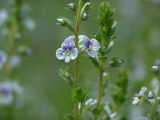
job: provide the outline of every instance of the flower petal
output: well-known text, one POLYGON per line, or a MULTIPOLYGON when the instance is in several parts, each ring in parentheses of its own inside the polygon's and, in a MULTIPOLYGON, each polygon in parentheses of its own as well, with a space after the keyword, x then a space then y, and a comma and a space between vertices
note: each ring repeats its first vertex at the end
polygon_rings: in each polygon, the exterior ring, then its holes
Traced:
POLYGON ((86 48, 87 50, 90 44, 90 40, 87 36, 83 35, 79 35, 79 47, 81 51, 84 51, 86 48))
POLYGON ((71 49, 74 48, 75 44, 75 40, 74 42, 75 38, 76 37, 72 35, 72 36, 67 37, 64 41, 61 46, 62 48, 71 47, 71 49))
POLYGON ((58 48, 60 49, 57 49, 56 54, 57 59, 62 60, 64 60, 66 55, 65 54, 65 50, 61 49, 63 48, 58 48))
POLYGON ((100 45, 98 41, 95 39, 91 39, 92 47, 93 45, 93 50, 99 51, 98 50, 100 49, 100 45))
POLYGON ((88 50, 86 51, 89 56, 93 58, 96 58, 98 56, 98 52, 94 50, 88 50))
POLYGON ((65 62, 68 63, 70 62, 70 57, 68 56, 65 57, 65 62))
POLYGON ((77 48, 73 48, 75 49, 71 50, 70 59, 73 60, 77 58, 78 54, 78 49, 77 48))

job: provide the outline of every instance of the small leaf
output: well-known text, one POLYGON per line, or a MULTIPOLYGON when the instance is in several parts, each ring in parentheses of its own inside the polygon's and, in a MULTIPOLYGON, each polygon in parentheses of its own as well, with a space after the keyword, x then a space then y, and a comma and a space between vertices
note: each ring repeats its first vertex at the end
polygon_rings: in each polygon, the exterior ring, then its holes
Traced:
POLYGON ((68 114, 64 116, 64 120, 74 120, 74 117, 70 114, 68 114))
POLYGON ((83 103, 88 97, 88 92, 84 89, 80 87, 76 87, 72 89, 72 94, 71 95, 73 103, 74 102, 79 102, 83 103))
POLYGON ((70 87, 71 85, 72 87, 77 85, 77 83, 72 77, 69 73, 67 68, 60 68, 59 71, 59 76, 68 83, 69 83, 70 87))
POLYGON ((104 109, 104 105, 102 104, 97 105, 95 108, 94 108, 92 112, 94 113, 92 114, 99 116, 97 115, 101 115, 100 114, 103 110, 104 109))

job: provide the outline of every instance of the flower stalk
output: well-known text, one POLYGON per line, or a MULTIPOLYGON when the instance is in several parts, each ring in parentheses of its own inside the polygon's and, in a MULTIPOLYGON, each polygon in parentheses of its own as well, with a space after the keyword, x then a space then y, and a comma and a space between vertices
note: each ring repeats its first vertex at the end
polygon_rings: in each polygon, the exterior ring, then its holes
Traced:
POLYGON ((98 95, 97 102, 98 100, 97 104, 99 105, 102 99, 104 90, 103 89, 103 80, 104 66, 102 62, 101 65, 99 67, 99 82, 98 95))
POLYGON ((158 87, 157 96, 156 94, 154 99, 155 101, 153 104, 151 108, 151 112, 149 117, 150 119, 151 120, 155 120, 156 119, 155 116, 156 118, 157 107, 159 103, 159 99, 158 98, 160 95, 160 71, 158 66, 153 66, 152 69, 155 74, 155 76, 158 80, 158 87), (155 68, 156 68, 156 69, 155 70, 155 68))
MULTIPOLYGON (((78 39, 79 34, 79 30, 81 19, 81 14, 82 4, 82 0, 79 0, 77 12, 75 26, 75 31, 74 29, 75 33, 75 46, 78 47, 78 45, 79 37, 78 39)), ((79 58, 78 56, 75 62, 75 80, 79 81, 79 71, 78 73, 79 67, 79 58)))
MULTIPOLYGON (((75 34, 75 45, 78 49, 78 43, 79 39, 78 35, 79 37, 79 31, 81 19, 81 14, 82 4, 82 0, 79 0, 78 5, 76 19, 75 25, 75 29, 74 32, 75 30, 74 36, 75 34)), ((78 81, 79 81, 79 56, 78 56, 75 62, 75 72, 74 70, 75 74, 75 80, 78 81)), ((76 120, 80 120, 80 115, 81 117, 80 113, 80 109, 79 111, 78 104, 80 103, 75 103, 74 117, 76 120)))

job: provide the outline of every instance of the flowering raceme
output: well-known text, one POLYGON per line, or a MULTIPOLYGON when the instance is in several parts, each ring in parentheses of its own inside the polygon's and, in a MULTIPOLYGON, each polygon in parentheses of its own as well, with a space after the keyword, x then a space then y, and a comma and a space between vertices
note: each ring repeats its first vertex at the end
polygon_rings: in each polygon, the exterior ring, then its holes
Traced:
MULTIPOLYGON (((75 36, 70 36, 68 37, 67 37, 64 41, 61 46, 61 48, 60 48, 56 51, 56 55, 57 59, 62 60, 63 60, 67 63, 68 63, 72 60, 75 60, 77 58, 78 54, 78 48, 76 48, 75 43, 75 36)), ((98 56, 98 52, 100 48, 100 46, 99 42, 95 39, 90 39, 86 36, 84 35, 80 35, 79 37, 78 46, 80 50, 80 51, 85 52, 90 56, 90 57, 95 58, 98 56)))

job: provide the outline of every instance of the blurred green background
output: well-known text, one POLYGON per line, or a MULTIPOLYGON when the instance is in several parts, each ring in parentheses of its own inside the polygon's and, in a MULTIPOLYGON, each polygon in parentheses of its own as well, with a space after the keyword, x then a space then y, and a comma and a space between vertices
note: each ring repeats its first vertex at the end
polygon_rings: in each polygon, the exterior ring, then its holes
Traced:
MULTIPOLYGON (((23 0, 25 3, 30 5, 32 9, 30 15, 34 19, 36 27, 33 32, 27 32, 23 34, 23 44, 30 46, 32 48, 33 52, 32 56, 28 57, 23 57, 21 66, 14 73, 16 77, 24 87, 24 93, 19 96, 15 113, 16 120, 62 120, 64 113, 70 113, 72 104, 70 97, 70 89, 68 85, 58 76, 58 68, 65 64, 57 60, 55 56, 55 52, 65 38, 71 34, 68 30, 56 25, 56 20, 59 16, 63 16, 74 20, 73 16, 65 9, 67 3, 71 2, 76 0, 23 0)), ((160 56, 160 0, 111 0, 112 5, 116 8, 116 14, 115 16, 118 23, 116 34, 115 45, 111 56, 117 56, 122 58, 125 62, 125 66, 129 71, 129 77, 130 83, 134 83, 131 88, 138 85, 139 81, 143 81, 142 84, 146 84, 148 80, 152 78, 151 67, 160 56)), ((80 77, 83 84, 85 83, 84 86, 91 90, 96 90, 97 71, 96 69, 87 58, 83 56, 80 62, 80 77)), ((91 36, 95 32, 97 31, 97 27, 96 22, 98 6, 101 0, 91 0, 93 7, 90 11, 89 18, 88 22, 83 22, 81 26, 80 34, 91 36)), ((7 5, 7 0, 0 0, 0 9, 5 9, 7 5)), ((72 69, 72 62, 70 65, 72 69)))

